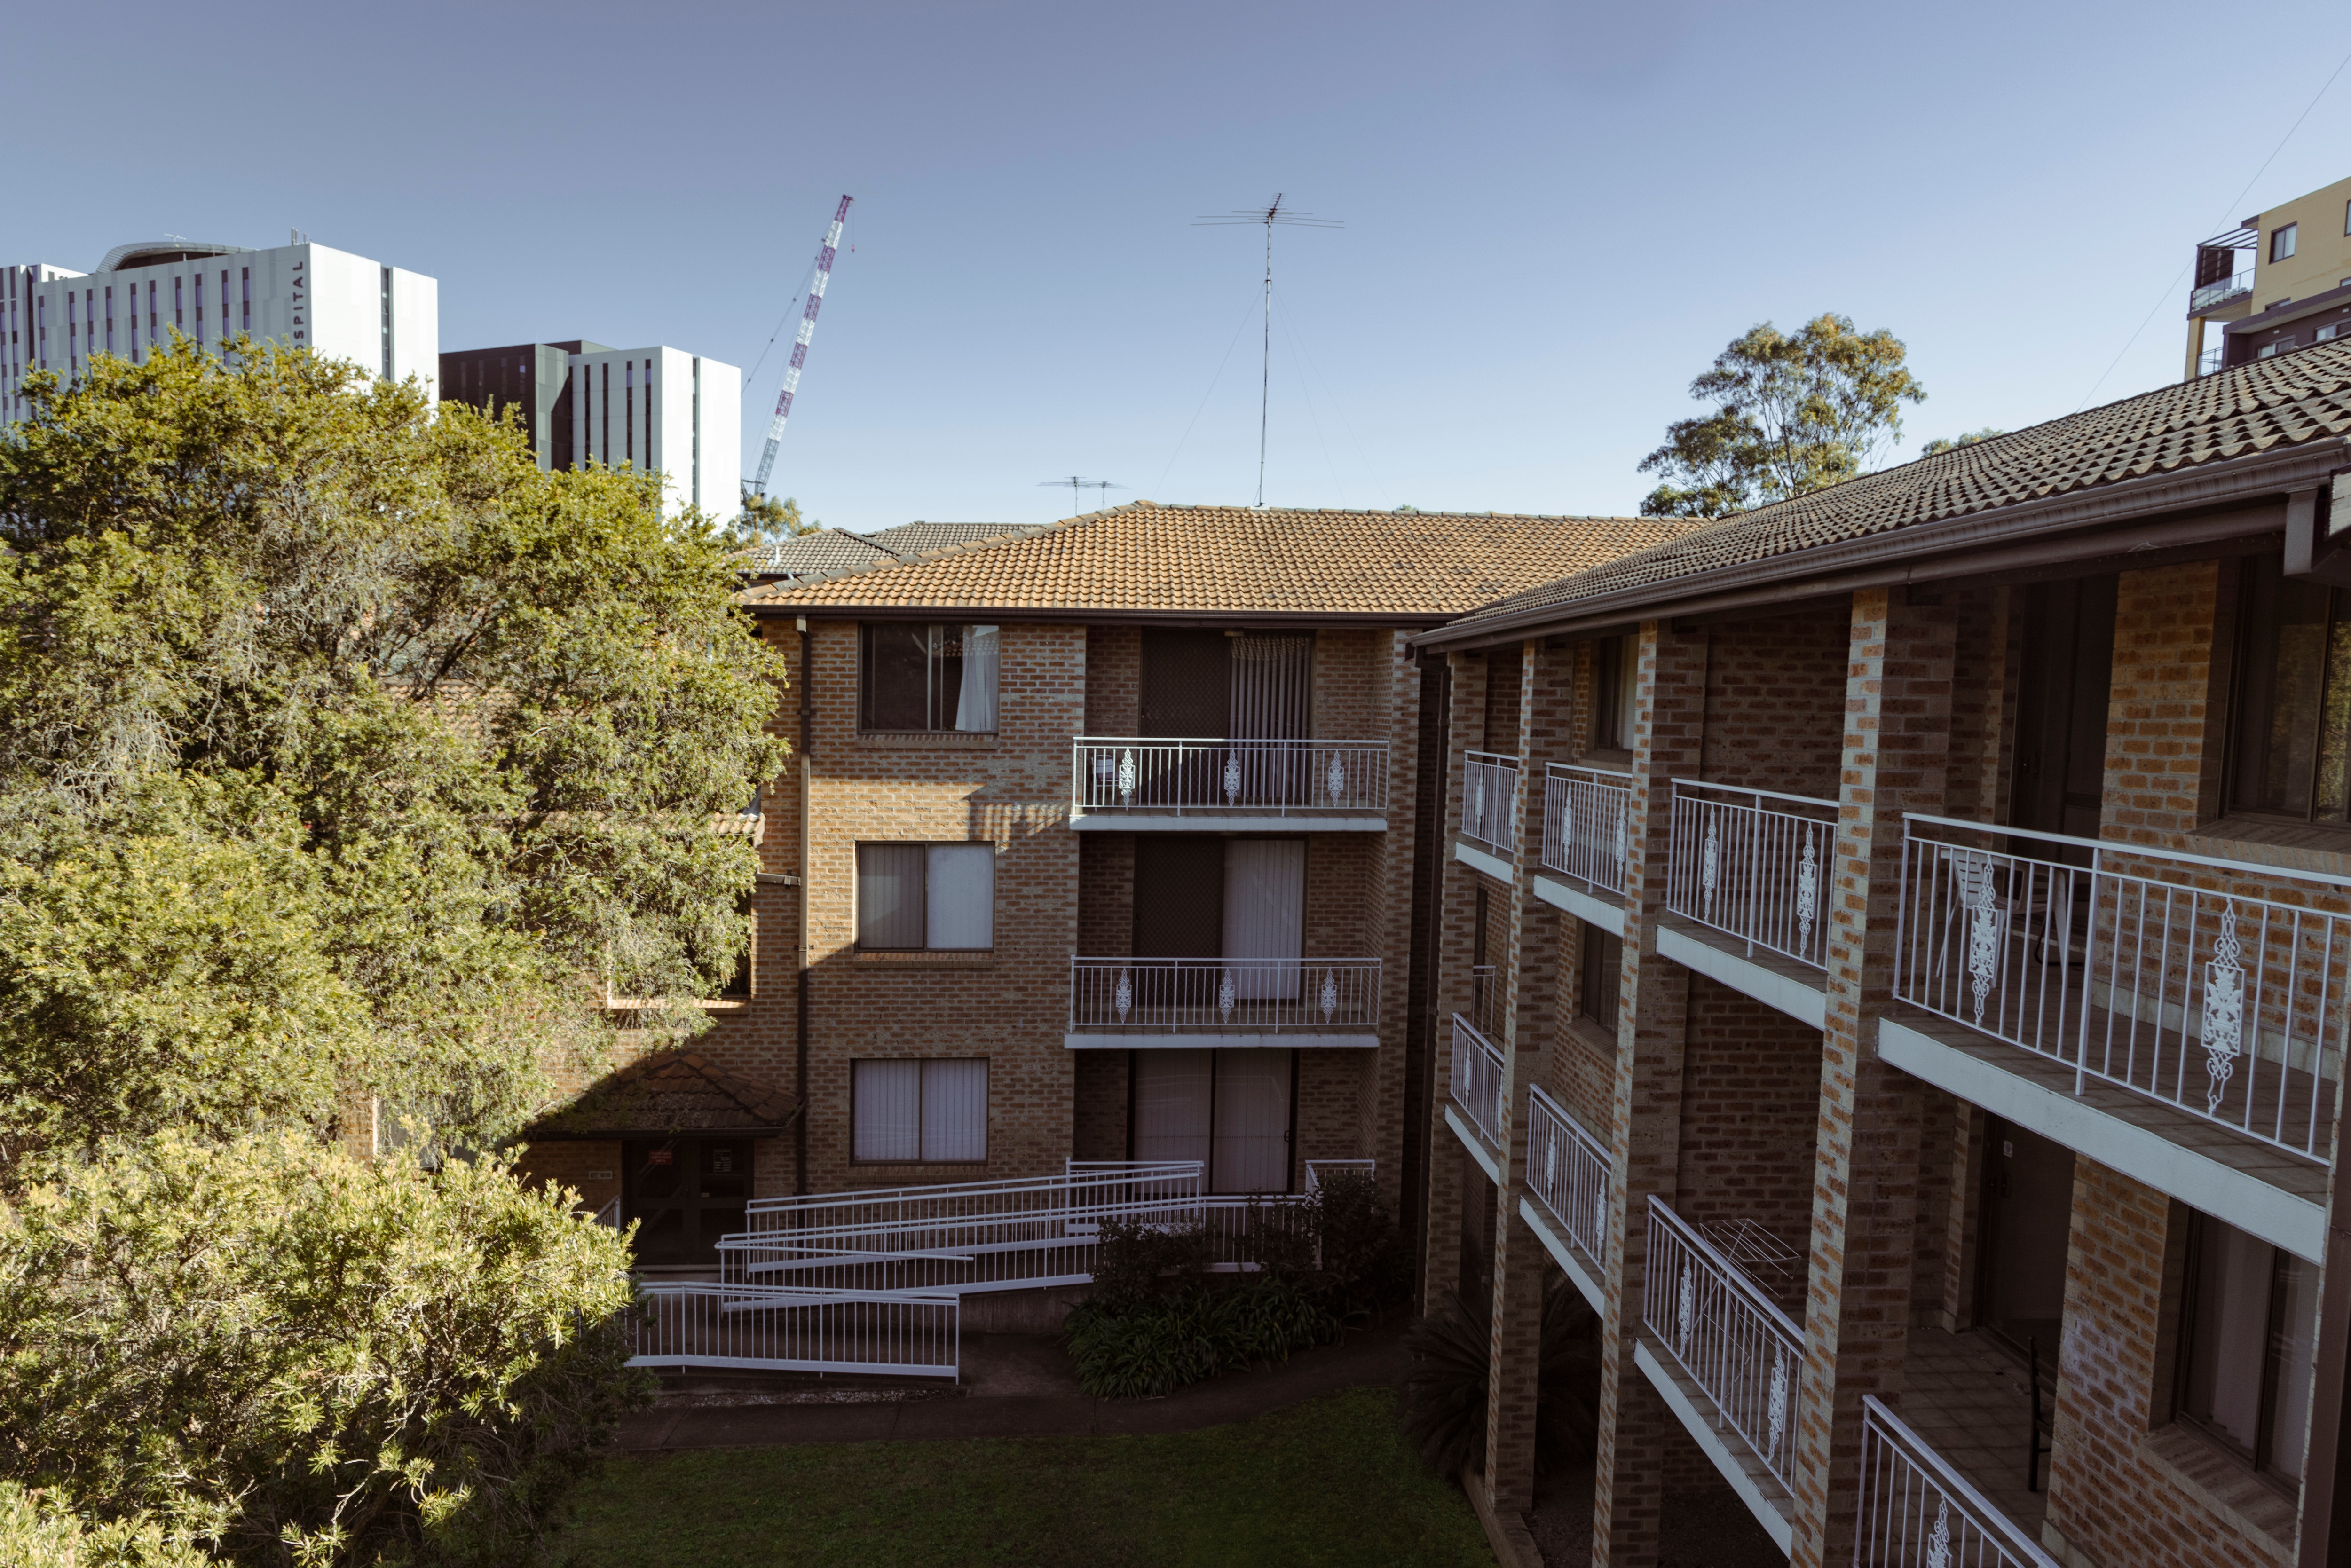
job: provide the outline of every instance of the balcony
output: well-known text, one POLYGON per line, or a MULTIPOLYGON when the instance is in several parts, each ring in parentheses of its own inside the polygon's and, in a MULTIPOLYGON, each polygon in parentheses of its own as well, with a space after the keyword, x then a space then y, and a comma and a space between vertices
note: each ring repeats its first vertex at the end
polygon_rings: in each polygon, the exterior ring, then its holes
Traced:
POLYGON ((2251 294, 2254 282, 2255 271, 2249 269, 2227 277, 2199 286, 2192 290, 2188 313, 2191 318, 2224 308, 2251 294))
POLYGON ((1839 811, 1835 801, 1677 779, 1674 782, 1667 906, 1669 918, 1658 927, 1658 952, 1817 1028, 1824 1027, 1826 931, 1823 897, 1839 811))
POLYGON ((1072 743, 1071 826, 1078 831, 1263 831, 1275 826, 1296 831, 1385 831, 1389 745, 1371 740, 1130 738, 1076 737, 1072 743))
POLYGON ((1864 1396, 1859 1505, 1854 1561, 1857 1568, 1903 1568, 1928 1564, 1966 1564, 1970 1568, 2057 1568, 2019 1522, 2008 1517, 1888 1407, 1872 1396, 1864 1396))
POLYGON ((1461 829, 1455 849, 1458 859, 1507 883, 1515 876, 1517 798, 1520 768, 1517 758, 1470 750, 1465 757, 1461 829))
POLYGON ((1620 937, 1623 934, 1623 902, 1628 853, 1631 787, 1628 777, 1595 768, 1551 764, 1546 770, 1541 869, 1532 879, 1533 895, 1620 937))
POLYGON ((2317 1261, 2351 989, 2351 916, 2339 912, 2348 880, 2208 857, 1912 814, 1906 819, 1894 989, 1899 1007, 1880 1022, 1879 1054, 1908 1071, 2296 1253, 2317 1261))
POLYGON ((1654 1195, 1649 1201, 1641 1336, 1635 1345, 1635 1360, 1784 1552, 1792 1544, 1795 1432, 1801 1424, 1802 1335, 1802 1329, 1723 1253, 1654 1195))
POLYGON ((1203 1048, 1374 1048, 1378 1045, 1381 961, 1375 958, 1184 958, 1078 956, 1071 960, 1070 1016, 1064 1044, 1069 1049, 1203 1048))
POLYGON ((1446 1110, 1446 1120, 1497 1185, 1502 1184, 1505 1063, 1501 1048, 1458 1013, 1452 1017, 1450 1103, 1446 1110))
POLYGON ((1612 1186, 1609 1147, 1586 1129, 1557 1101, 1539 1087, 1531 1087, 1527 1180, 1530 1197, 1521 1200, 1521 1215, 1596 1311, 1605 1313, 1604 1288, 1612 1186))

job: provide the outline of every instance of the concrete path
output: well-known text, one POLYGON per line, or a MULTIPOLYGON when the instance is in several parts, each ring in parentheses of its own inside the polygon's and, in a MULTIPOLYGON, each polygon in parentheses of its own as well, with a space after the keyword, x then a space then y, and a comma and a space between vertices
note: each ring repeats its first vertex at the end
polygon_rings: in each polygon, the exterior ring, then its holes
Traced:
POLYGON ((673 1404, 633 1414, 622 1420, 616 1447, 630 1452, 820 1443, 1165 1433, 1238 1421, 1353 1385, 1392 1384, 1402 1375, 1406 1360, 1401 1346, 1404 1315, 1267 1371, 1228 1373, 1156 1400, 1100 1400, 1081 1393, 1059 1340, 1045 1336, 977 1335, 966 1340, 964 1385, 958 1396, 939 1396, 925 1390, 906 1390, 909 1396, 852 1404, 673 1404))

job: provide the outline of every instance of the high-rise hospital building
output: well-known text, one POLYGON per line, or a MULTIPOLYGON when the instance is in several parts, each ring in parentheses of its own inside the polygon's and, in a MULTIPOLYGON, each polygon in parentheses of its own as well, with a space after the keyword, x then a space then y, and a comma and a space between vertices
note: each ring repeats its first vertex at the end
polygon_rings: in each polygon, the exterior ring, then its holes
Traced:
POLYGON ((78 380, 94 353, 110 352, 137 363, 176 331, 211 350, 236 333, 317 350, 321 355, 351 361, 391 379, 436 375, 439 361, 438 280, 306 240, 265 249, 166 239, 117 246, 89 274, 50 265, 10 266, 0 278, 0 312, 5 312, 5 343, 0 345, 0 418, 22 419, 24 377, 41 369, 78 380))

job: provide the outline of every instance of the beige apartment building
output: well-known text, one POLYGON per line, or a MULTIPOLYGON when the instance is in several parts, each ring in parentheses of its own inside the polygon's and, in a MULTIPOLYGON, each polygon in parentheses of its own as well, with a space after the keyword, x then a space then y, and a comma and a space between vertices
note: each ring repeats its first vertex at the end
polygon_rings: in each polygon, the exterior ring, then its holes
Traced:
POLYGON ((688 1274, 717 1267, 717 1238, 746 1231, 746 1208, 796 1195, 1059 1177, 1077 1162, 1199 1161, 1208 1193, 1295 1192, 1312 1161, 1370 1161, 1392 1197, 1420 1188, 1412 1129, 1426 1124, 1426 1029, 1407 1028, 1428 974, 1427 905, 1440 840, 1422 781, 1444 755, 1426 705, 1446 672, 1414 653, 1408 640, 1483 603, 1688 530, 1670 520, 1164 507, 1142 502, 1052 525, 966 537, 899 532, 886 553, 826 536, 789 543, 742 601, 789 670, 776 727, 796 749, 790 772, 763 788, 754 813, 762 859, 752 955, 699 1038, 614 1074, 530 1134, 532 1167, 639 1228, 640 1264, 688 1274))
MULTIPOLYGON (((2351 1558, 2340 1436, 2351 1289, 2338 1170, 2343 1058, 2351 1027, 2351 345, 2325 342, 1764 507, 1453 620, 1414 643, 1452 666, 1434 1067, 1425 1309, 1456 1291, 1492 1335, 1487 1466, 1471 1482, 1504 1560, 1531 1561, 1537 1335, 1544 1290, 1571 1284, 1601 1315, 1605 1352, 1591 1562, 1625 1568, 1656 1562, 1665 1499, 1690 1486, 1729 1485, 1795 1564, 2313 1568, 2351 1558)), ((2343 189, 2310 212, 2339 225, 2343 189)))
POLYGON ((2237 229, 2199 244, 2189 306, 2184 380, 2351 334, 2351 179, 2346 179, 2245 220, 2237 229))

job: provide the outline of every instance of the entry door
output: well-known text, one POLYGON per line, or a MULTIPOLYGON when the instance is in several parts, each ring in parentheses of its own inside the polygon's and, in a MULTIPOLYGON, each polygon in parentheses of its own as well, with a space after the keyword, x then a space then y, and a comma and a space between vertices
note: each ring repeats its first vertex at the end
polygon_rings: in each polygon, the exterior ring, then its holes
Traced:
POLYGON ((1133 1052, 1131 1157, 1140 1160, 1200 1160, 1206 1163, 1209 1190, 1217 1192, 1286 1192, 1290 1186, 1291 1093, 1295 1052, 1288 1050, 1149 1050, 1133 1052))
POLYGON ((632 1140, 624 1144, 622 1219, 640 1221, 634 1245, 639 1265, 716 1265, 716 1242, 722 1235, 744 1231, 753 1154, 749 1140, 681 1137, 655 1140, 632 1140))
POLYGON ((2103 797, 2104 769, 2118 579, 2109 576, 2029 585, 2015 596, 2025 618, 2011 821, 2018 827, 2096 838, 2103 797))
MULTIPOLYGON (((1223 909, 1221 956, 1228 958, 1297 960, 1301 956, 1305 841, 1301 840, 1231 839, 1224 841, 1223 909)), ((1254 964, 1233 970, 1238 1000, 1296 999, 1301 974, 1296 962, 1278 966, 1254 964)))
POLYGON ((2063 1146, 1992 1117, 1987 1123, 1979 1231, 1978 1321, 2024 1350, 2029 1339, 2037 1339, 2044 1365, 2054 1366, 2063 1307, 2073 1198, 2074 1155, 2063 1146))

